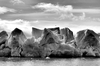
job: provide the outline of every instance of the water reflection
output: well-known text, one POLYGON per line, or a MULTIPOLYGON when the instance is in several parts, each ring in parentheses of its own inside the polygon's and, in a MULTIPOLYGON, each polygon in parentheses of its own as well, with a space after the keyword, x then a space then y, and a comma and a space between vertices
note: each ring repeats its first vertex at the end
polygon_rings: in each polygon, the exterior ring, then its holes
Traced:
POLYGON ((82 59, 78 58, 76 59, 51 59, 47 60, 35 59, 29 59, 27 60, 23 59, 25 60, 19 59, 18 58, 16 62, 16 59, 10 59, 1 61, 3 60, 0 60, 0 66, 100 66, 100 59, 88 59, 80 58, 82 59))

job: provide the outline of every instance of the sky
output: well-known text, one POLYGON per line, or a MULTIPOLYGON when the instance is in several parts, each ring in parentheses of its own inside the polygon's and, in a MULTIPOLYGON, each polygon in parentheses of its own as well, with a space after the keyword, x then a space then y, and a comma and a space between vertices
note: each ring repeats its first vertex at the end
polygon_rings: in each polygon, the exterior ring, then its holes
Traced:
POLYGON ((0 31, 4 30, 10 32, 16 28, 19 28, 25 32, 25 33, 30 34, 31 34, 32 30, 32 27, 35 27, 40 29, 57 27, 63 28, 67 27, 71 29, 75 35, 78 31, 85 29, 91 29, 98 33, 100 32, 99 30, 100 28, 100 0, 0 0, 0 31))

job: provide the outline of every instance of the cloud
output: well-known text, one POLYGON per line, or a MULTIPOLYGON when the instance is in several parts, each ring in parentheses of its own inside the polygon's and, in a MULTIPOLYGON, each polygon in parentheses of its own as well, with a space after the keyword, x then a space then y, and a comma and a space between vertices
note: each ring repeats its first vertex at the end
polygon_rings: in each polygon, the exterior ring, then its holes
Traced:
POLYGON ((80 20, 84 20, 86 17, 86 15, 83 11, 83 14, 82 12, 80 16, 75 16, 71 19, 76 21, 80 20))
POLYGON ((56 27, 65 28, 66 26, 72 30, 75 35, 79 30, 87 29, 91 29, 94 30, 94 31, 99 33, 100 31, 97 30, 100 28, 100 23, 95 21, 90 21, 92 20, 88 21, 77 21, 79 20, 75 21, 68 21, 70 22, 62 21, 48 21, 50 20, 46 21, 42 21, 38 20, 32 21, 28 21, 20 19, 12 20, 6 20, 0 19, 0 31, 4 30, 8 32, 9 33, 16 28, 18 28, 22 30, 24 31, 22 32, 24 32, 26 36, 31 37, 32 33, 31 35, 32 31, 32 27, 35 27, 41 29, 47 28, 51 28, 56 27))
POLYGON ((25 33, 29 36, 30 36, 32 31, 32 26, 33 28, 34 24, 39 23, 39 21, 38 20, 34 21, 26 21, 21 19, 11 20, 4 20, 0 19, 0 31, 4 30, 8 32, 10 32, 16 28, 18 28, 24 31, 24 33, 25 33), (32 25, 32 24, 33 24, 33 25, 32 25))
POLYGON ((26 4, 21 0, 11 0, 9 1, 15 5, 16 4, 26 4))
POLYGON ((93 14, 100 13, 100 9, 81 9, 83 8, 79 9, 73 8, 73 6, 71 5, 62 5, 64 6, 57 4, 56 5, 49 3, 39 3, 31 8, 36 9, 37 9, 37 8, 42 10, 46 13, 48 13, 52 12, 60 15, 60 19, 64 19, 68 18, 80 20, 84 20, 86 16, 86 13, 93 14), (81 15, 78 16, 74 15, 73 13, 77 13, 81 15))
POLYGON ((73 9, 72 5, 63 6, 57 5, 59 4, 55 5, 50 3, 40 3, 32 7, 34 9, 39 8, 43 10, 45 11, 43 12, 53 12, 57 14, 61 14, 61 16, 62 18, 72 16, 72 12, 71 12, 73 9))
POLYGON ((9 12, 16 12, 16 10, 14 9, 9 8, 5 7, 0 7, 0 14, 3 14, 9 12))
POLYGON ((52 12, 57 12, 58 13, 63 11, 64 12, 69 12, 73 10, 73 9, 72 5, 63 6, 57 5, 59 4, 55 5, 54 5, 50 3, 40 3, 32 7, 34 8, 38 8, 45 9, 45 12, 54 11, 52 12))

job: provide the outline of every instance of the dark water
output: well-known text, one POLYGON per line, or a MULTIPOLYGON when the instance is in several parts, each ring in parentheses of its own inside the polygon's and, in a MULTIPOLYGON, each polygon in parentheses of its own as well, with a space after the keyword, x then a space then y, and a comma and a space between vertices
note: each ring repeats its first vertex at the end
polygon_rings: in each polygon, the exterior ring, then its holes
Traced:
POLYGON ((0 66, 100 66, 100 59, 93 59, 87 58, 89 59, 81 58, 67 59, 47 59, 49 60, 45 59, 21 59, 15 58, 17 59, 10 58, 8 59, 1 59, 0 62, 0 66))

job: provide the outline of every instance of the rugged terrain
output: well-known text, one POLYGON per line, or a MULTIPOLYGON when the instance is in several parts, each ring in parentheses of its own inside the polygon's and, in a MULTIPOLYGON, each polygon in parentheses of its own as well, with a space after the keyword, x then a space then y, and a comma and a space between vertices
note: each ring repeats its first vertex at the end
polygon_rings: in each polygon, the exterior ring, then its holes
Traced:
POLYGON ((74 36, 72 31, 68 28, 66 28, 60 29, 59 27, 51 28, 44 28, 44 30, 43 30, 36 28, 32 27, 32 36, 31 38, 27 38, 24 33, 23 31, 18 28, 16 28, 12 31, 10 35, 8 35, 6 31, 4 31, 0 32, 0 57, 30 57, 35 58, 39 57, 37 58, 53 57, 61 57, 59 58, 63 57, 65 58, 72 57, 100 57, 100 45, 99 34, 98 34, 92 30, 88 29, 82 30, 78 32, 77 31, 77 35, 76 37, 74 36))

